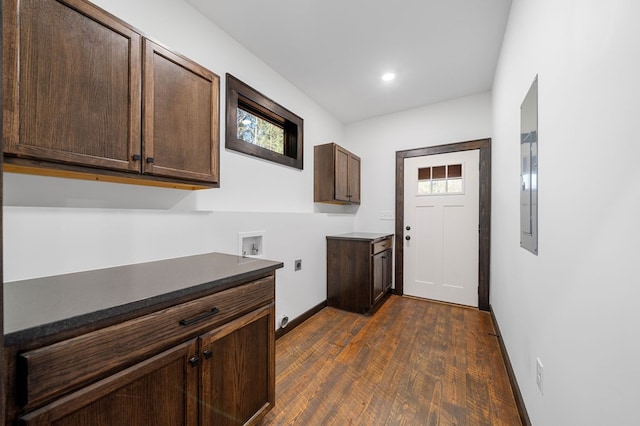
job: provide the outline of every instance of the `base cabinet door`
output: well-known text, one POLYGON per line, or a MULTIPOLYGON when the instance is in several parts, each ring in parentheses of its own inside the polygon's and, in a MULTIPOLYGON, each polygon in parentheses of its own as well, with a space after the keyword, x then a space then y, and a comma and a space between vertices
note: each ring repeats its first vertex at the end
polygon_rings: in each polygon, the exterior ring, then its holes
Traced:
POLYGON ((200 337, 200 351, 202 362, 200 424, 206 426, 240 425, 257 423, 275 403, 275 361, 274 326, 275 308, 273 304, 255 311, 200 337))
POLYGON ((20 418, 19 425, 95 426, 150 425, 162 425, 171 426, 180 425, 195 426, 197 422, 197 396, 198 370, 196 360, 197 342, 193 340, 168 350, 85 388, 55 401, 20 418))
POLYGON ((383 296, 386 289, 384 287, 384 272, 385 252, 381 252, 373 256, 373 266, 372 289, 372 303, 376 302, 383 296))
POLYGON ((392 249, 388 249, 373 255, 372 300, 374 304, 388 291, 392 284, 392 249))
POLYGON ((384 251, 384 255, 382 259, 382 278, 383 292, 387 292, 392 286, 393 282, 393 253, 392 248, 384 251))

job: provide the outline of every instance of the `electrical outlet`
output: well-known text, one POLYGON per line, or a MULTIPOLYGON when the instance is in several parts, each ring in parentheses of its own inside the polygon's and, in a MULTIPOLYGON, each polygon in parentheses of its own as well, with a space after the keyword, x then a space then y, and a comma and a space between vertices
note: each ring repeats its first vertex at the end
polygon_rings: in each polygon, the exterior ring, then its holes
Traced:
POLYGON ((391 211, 380 211, 380 217, 379 215, 380 220, 394 220, 394 213, 391 211))
POLYGON ((541 358, 536 358, 536 383, 538 387, 541 394, 542 396, 543 394, 543 365, 540 359, 541 358))
POLYGON ((281 328, 285 328, 288 324, 289 321, 289 317, 285 314, 286 315, 282 315, 280 323, 281 328))
POLYGON ((294 261, 294 271, 298 271, 301 270, 302 266, 302 260, 300 259, 294 261))

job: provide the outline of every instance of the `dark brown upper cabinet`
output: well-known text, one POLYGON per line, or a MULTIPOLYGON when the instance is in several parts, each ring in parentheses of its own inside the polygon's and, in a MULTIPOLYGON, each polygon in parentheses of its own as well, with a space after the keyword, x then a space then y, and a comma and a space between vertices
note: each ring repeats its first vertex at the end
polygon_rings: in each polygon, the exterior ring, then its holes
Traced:
POLYGON ((327 143, 329 144, 319 145, 314 147, 314 202, 332 203, 339 204, 360 204, 360 169, 361 161, 359 157, 335 143, 327 143))
POLYGON ((168 183, 175 182, 200 183, 207 187, 216 186, 218 179, 219 134, 218 125, 219 103, 219 77, 198 65, 146 39, 131 26, 85 0, 3 0, 3 150, 9 171, 147 184, 151 181, 168 183))

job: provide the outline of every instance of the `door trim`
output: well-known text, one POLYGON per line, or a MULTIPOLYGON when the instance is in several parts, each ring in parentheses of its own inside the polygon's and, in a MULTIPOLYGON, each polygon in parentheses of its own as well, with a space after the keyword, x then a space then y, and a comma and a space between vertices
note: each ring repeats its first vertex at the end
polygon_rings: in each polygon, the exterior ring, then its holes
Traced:
POLYGON ((403 263, 404 255, 404 159, 407 158, 473 150, 479 150, 479 236, 478 295, 478 309, 489 312, 490 246, 491 204, 491 138, 428 147, 418 148, 396 152, 396 208, 395 215, 396 219, 395 236, 395 294, 404 295, 404 267, 403 263))

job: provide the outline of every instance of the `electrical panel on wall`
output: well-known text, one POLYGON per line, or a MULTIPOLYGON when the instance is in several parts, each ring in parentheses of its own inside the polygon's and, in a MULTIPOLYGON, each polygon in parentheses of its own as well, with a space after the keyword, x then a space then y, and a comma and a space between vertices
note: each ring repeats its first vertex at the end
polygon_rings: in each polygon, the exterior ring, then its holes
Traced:
POLYGON ((520 160, 521 165, 520 220, 520 246, 534 254, 538 255, 538 76, 536 76, 521 105, 520 160))

